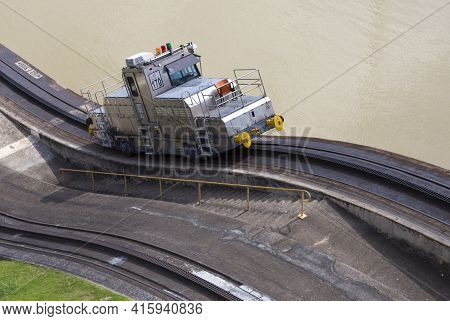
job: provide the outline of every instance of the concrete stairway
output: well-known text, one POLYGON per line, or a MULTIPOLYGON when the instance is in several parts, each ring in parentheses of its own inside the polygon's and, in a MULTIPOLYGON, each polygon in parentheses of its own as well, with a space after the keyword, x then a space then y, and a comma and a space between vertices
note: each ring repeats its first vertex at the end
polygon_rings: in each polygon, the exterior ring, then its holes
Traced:
MULTIPOLYGON (((194 184, 176 183, 163 183, 163 201, 193 206, 221 215, 233 218, 284 234, 290 232, 290 225, 298 220, 297 216, 300 212, 301 207, 300 196, 281 192, 274 193, 257 190, 250 190, 250 209, 247 211, 246 189, 232 188, 221 186, 202 186, 202 202, 198 205, 197 188, 194 184)), ((159 181, 147 181, 136 179, 128 180, 128 196, 159 200, 160 198, 159 181)), ((95 182, 95 192, 100 193, 105 193, 119 195, 124 195, 123 179, 108 177, 96 177, 95 182)), ((84 174, 69 174, 67 178, 67 187, 88 191, 92 191, 91 177, 84 174)))

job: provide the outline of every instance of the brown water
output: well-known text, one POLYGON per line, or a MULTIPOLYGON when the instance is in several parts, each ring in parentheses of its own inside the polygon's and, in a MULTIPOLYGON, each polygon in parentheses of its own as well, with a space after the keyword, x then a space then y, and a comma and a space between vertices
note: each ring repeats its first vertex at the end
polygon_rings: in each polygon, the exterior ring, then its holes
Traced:
POLYGON ((233 68, 254 67, 261 69, 267 92, 272 99, 276 110, 285 115, 288 135, 306 135, 367 145, 399 153, 450 169, 450 4, 443 0, 414 0, 394 1, 384 0, 334 1, 271 0, 188 1, 110 0, 106 1, 70 0, 0 0, 0 40, 4 44, 68 87, 77 91, 83 86, 105 76, 105 71, 116 75, 124 64, 124 58, 140 51, 153 51, 155 47, 169 41, 175 45, 191 41, 196 42, 203 57, 203 70, 206 76, 231 76, 233 68), (6 3, 87 58, 83 58, 6 7, 1 2, 6 3), (433 15, 400 37, 400 35, 435 11, 433 15))

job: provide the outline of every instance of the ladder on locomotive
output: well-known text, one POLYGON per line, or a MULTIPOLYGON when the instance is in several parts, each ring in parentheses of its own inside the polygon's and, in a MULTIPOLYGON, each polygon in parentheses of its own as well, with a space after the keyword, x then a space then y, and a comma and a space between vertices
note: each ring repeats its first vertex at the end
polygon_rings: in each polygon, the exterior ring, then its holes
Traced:
POLYGON ((195 137, 201 156, 213 156, 213 151, 211 141, 212 140, 211 133, 207 125, 207 120, 211 118, 208 107, 202 92, 196 94, 202 111, 203 117, 198 117, 194 119, 194 123, 195 127, 194 129, 195 137))
POLYGON ((109 123, 104 114, 98 114, 95 120, 97 126, 97 130, 100 135, 101 140, 102 142, 102 146, 111 148, 112 146, 112 141, 110 135, 108 134, 108 130, 110 127, 109 123))
POLYGON ((207 118, 205 117, 195 118, 195 126, 194 130, 196 142, 197 142, 201 157, 202 156, 212 156, 213 154, 213 150, 211 144, 211 133, 207 126, 206 122, 207 118))
POLYGON ((141 145, 143 147, 145 154, 150 155, 154 155, 158 153, 155 147, 155 130, 159 130, 159 125, 156 123, 152 123, 148 124, 139 126, 139 130, 141 145))

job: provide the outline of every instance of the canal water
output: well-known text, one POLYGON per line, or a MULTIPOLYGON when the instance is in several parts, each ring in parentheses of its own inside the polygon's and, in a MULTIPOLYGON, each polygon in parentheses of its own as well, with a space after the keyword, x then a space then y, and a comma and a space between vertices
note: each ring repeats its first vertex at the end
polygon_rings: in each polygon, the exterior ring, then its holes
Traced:
POLYGON ((205 75, 231 77, 233 68, 260 68, 268 95, 272 98, 276 111, 286 116, 286 135, 305 135, 372 146, 412 157, 450 169, 450 4, 445 0, 348 0, 344 1, 324 0, 236 0, 220 1, 194 0, 190 1, 110 0, 106 1, 80 0, 0 0, 0 41, 66 86, 77 91, 84 85, 110 74, 118 73, 128 55, 143 51, 154 51, 155 47, 169 41, 176 45, 190 41, 196 42, 203 57, 203 70, 205 75))

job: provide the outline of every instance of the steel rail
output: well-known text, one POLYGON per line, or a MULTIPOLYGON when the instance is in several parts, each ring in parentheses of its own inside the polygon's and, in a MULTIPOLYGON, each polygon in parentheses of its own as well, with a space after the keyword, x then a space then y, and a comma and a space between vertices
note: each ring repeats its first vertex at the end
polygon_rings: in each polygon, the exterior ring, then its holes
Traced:
MULTIPOLYGON (((444 184, 435 180, 421 176, 406 169, 394 166, 379 162, 366 158, 354 155, 347 153, 332 151, 322 148, 314 147, 303 145, 294 145, 290 143, 279 142, 275 143, 271 142, 270 139, 274 139, 276 137, 265 136, 261 136, 254 140, 255 145, 273 145, 285 147, 289 148, 304 149, 311 150, 333 154, 343 156, 368 162, 404 173, 419 179, 425 180, 429 182, 437 185, 444 188, 448 189, 450 188, 450 184, 444 184)), ((288 139, 301 139, 304 137, 285 137, 288 139)))
POLYGON ((45 227, 61 231, 66 239, 71 239, 77 241, 87 241, 84 239, 79 239, 74 236, 68 237, 65 232, 72 232, 89 234, 93 235, 88 242, 94 244, 123 252, 128 254, 145 260, 166 270, 174 273, 214 293, 227 300, 238 301, 243 299, 238 295, 222 288, 215 284, 209 282, 198 276, 191 273, 187 270, 187 266, 195 267, 199 270, 204 271, 209 271, 212 275, 216 275, 226 279, 232 283, 241 285, 241 283, 203 264, 164 248, 138 240, 132 239, 125 236, 107 232, 101 232, 89 229, 70 227, 45 223, 17 217, 0 211, 0 216, 23 223, 41 227, 45 227), (119 241, 120 244, 129 243, 148 249, 155 253, 154 255, 146 254, 133 249, 127 248, 121 245, 113 244, 111 242, 97 241, 100 236, 109 238, 119 241), (181 268, 172 262, 180 262, 184 268, 181 268), (162 260, 161 257, 170 257, 170 259, 162 260))
MULTIPOLYGON (((60 130, 71 136, 74 136, 90 144, 95 144, 99 146, 101 146, 100 145, 92 140, 87 139, 87 138, 77 134, 62 127, 63 124, 67 123, 67 122, 63 120, 63 121, 57 124, 49 124, 51 125, 59 130, 60 130)), ((23 111, 39 119, 45 123, 49 123, 49 121, 43 117, 24 108, 22 108, 23 111)), ((14 101, 7 97, 0 95, 0 101, 7 103, 9 102, 14 104, 17 105, 14 101)), ((83 127, 77 123, 73 125, 80 129, 84 128, 83 127)), ((58 114, 62 117, 68 119, 70 118, 63 114, 58 114)))
MULTIPOLYGON (((187 300, 184 296, 173 289, 168 288, 152 280, 137 274, 134 272, 120 267, 116 267, 108 263, 86 255, 49 247, 39 246, 6 238, 0 234, 0 244, 20 249, 35 252, 49 256, 56 256, 64 259, 70 261, 93 266, 98 269, 102 269, 128 280, 140 285, 140 287, 153 294, 157 293, 160 297, 175 301, 179 301, 180 299, 187 300)), ((39 234, 32 232, 25 232, 35 234, 35 239, 40 239, 39 234)), ((7 229, 13 231, 14 229, 1 226, 0 231, 3 229, 7 229)), ((46 235, 40 234, 41 237, 49 237, 46 235)), ((21 230, 15 230, 22 232, 21 230)))
POLYGON ((317 159, 351 168, 377 176, 418 191, 448 203, 450 203, 450 196, 437 192, 422 185, 416 184, 389 173, 388 170, 392 170, 400 172, 406 175, 413 176, 443 188, 448 189, 445 185, 440 184, 426 178, 411 174, 411 173, 405 170, 378 162, 346 154, 338 153, 316 148, 280 145, 281 144, 265 144, 264 146, 259 148, 260 150, 273 151, 281 151, 287 154, 297 154, 312 159, 317 159), (330 155, 342 155, 351 159, 376 165, 384 169, 385 170, 380 170, 357 164, 357 162, 347 161, 333 157, 330 155), (315 154, 310 151, 317 151, 327 153, 329 156, 315 154), (268 148, 265 146, 274 146, 274 148, 268 148), (290 149, 287 152, 286 149, 290 149))

